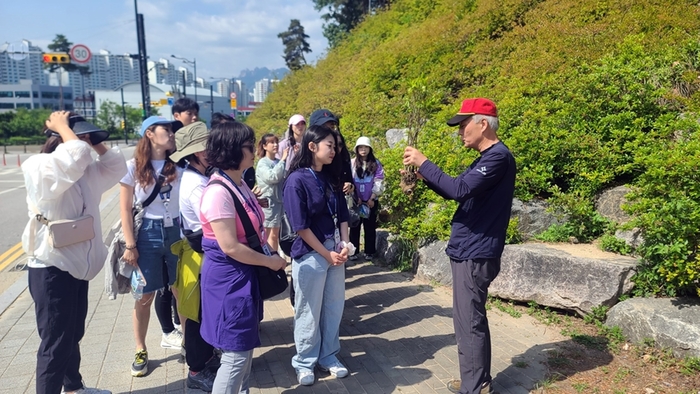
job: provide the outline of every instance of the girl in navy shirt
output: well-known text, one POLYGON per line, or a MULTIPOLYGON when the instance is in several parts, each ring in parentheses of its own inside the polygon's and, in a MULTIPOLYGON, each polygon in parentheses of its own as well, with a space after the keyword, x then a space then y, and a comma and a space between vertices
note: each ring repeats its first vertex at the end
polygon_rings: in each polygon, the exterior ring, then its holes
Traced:
POLYGON ((297 353, 292 360, 300 385, 312 385, 315 379, 314 366, 336 377, 342 378, 348 375, 348 369, 336 358, 340 349, 339 328, 344 306, 345 294, 345 275, 344 264, 355 248, 348 240, 348 211, 342 190, 340 157, 338 153, 338 134, 325 126, 312 126, 303 136, 299 153, 293 160, 283 193, 283 201, 292 229, 299 234, 291 248, 293 285, 295 292, 294 338, 297 353))

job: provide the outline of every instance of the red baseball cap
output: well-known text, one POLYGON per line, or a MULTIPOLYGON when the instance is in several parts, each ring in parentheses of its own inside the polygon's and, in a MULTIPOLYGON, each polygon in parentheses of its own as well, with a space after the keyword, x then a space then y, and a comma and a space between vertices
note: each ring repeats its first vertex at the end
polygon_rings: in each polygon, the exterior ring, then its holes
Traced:
POLYGON ((485 98, 474 98, 470 99, 467 99, 463 101, 459 112, 453 117, 446 122, 450 126, 458 126, 464 119, 477 114, 497 117, 497 109, 494 102, 485 98))

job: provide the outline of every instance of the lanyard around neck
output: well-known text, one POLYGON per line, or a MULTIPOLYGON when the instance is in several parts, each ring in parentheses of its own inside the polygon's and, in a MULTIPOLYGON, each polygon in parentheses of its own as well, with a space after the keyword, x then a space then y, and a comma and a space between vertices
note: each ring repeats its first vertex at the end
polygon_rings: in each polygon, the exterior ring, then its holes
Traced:
POLYGON ((333 218, 335 224, 337 221, 337 216, 338 206, 337 199, 335 195, 332 187, 326 183, 330 191, 330 197, 326 198, 326 191, 324 186, 314 170, 308 167, 308 169, 314 177, 319 188, 324 197, 329 212, 333 218), (334 209, 332 209, 330 203, 329 199, 332 199, 334 204, 334 209))

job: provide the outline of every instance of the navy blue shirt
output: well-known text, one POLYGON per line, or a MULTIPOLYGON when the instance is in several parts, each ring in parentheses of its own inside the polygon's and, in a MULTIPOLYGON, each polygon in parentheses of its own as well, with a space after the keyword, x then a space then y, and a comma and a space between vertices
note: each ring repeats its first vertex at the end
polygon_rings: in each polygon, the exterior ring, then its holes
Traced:
MULTIPOLYGON (((349 220, 348 208, 342 191, 331 191, 331 187, 322 173, 316 172, 312 173, 308 168, 302 168, 290 173, 284 185, 283 198, 283 204, 293 231, 297 232, 309 228, 322 244, 327 239, 333 239, 335 227, 331 211, 338 214, 338 225, 349 220), (323 192, 320 188, 314 174, 325 188, 323 192)), ((314 250, 298 236, 292 244, 291 257, 297 259, 314 250)))
POLYGON ((426 161, 421 165, 419 170, 429 188, 445 198, 457 201, 459 205, 451 221, 451 235, 445 252, 453 260, 484 259, 500 258, 505 244, 506 232, 510 217, 515 185, 516 167, 514 158, 508 148, 500 141, 487 149, 458 177, 454 178, 446 174, 434 163, 426 161))

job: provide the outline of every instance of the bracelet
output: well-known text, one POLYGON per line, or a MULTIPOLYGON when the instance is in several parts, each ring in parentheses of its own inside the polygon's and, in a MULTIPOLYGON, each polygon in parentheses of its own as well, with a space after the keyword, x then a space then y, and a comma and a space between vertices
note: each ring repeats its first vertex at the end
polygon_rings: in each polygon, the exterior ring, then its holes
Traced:
POLYGON ((136 249, 137 245, 135 244, 131 245, 125 245, 125 248, 128 250, 132 250, 136 249))

